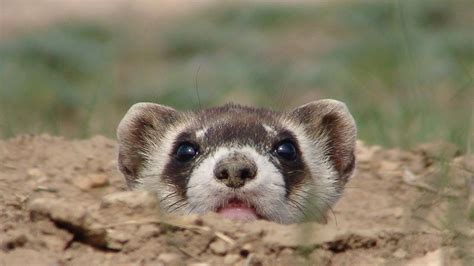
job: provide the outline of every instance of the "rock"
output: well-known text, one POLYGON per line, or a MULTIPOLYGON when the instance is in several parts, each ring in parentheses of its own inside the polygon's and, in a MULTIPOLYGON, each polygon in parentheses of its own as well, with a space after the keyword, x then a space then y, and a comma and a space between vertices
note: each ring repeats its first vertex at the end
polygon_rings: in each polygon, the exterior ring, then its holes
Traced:
POLYGON ((330 251, 318 249, 315 249, 311 254, 309 258, 310 259, 311 265, 330 265, 332 255, 333 255, 330 251))
POLYGON ((45 175, 40 169, 36 168, 30 168, 32 169, 28 169, 27 173, 29 177, 34 178, 40 178, 45 177, 45 175))
POLYGON ((16 249, 10 252, 6 253, 0 252, 0 265, 59 265, 58 261, 57 261, 49 254, 43 251, 37 251, 29 249, 16 249))
POLYGON ((388 161, 385 160, 380 162, 380 171, 383 172, 387 171, 392 172, 394 172, 400 169, 400 165, 396 162, 388 161))
POLYGON ((393 213, 394 217, 398 219, 402 217, 404 212, 404 209, 401 207, 396 207, 393 209, 393 213))
POLYGON ((140 226, 136 233, 136 236, 143 239, 147 239, 151 237, 157 236, 161 233, 161 229, 160 227, 153 224, 144 224, 140 226))
POLYGON ((141 207, 146 209, 150 208, 157 207, 157 200, 155 196, 151 193, 146 191, 126 191, 122 192, 119 192, 107 195, 102 198, 101 205, 102 208, 108 208, 114 206, 124 206, 133 209, 141 207))
POLYGON ((15 249, 23 246, 27 243, 28 239, 24 232, 14 232, 6 235, 2 235, 0 238, 0 249, 7 251, 15 249))
POLYGON ((87 213, 85 208, 80 205, 76 204, 71 204, 59 199, 37 198, 32 201, 29 205, 30 216, 32 220, 36 220, 42 217, 47 217, 56 222, 59 222, 64 224, 68 224, 75 227, 81 227, 83 224, 87 213))
POLYGON ((241 249, 241 254, 242 254, 246 256, 248 256, 248 254, 250 254, 252 252, 253 248, 252 244, 248 243, 246 243, 246 245, 245 243, 241 249), (244 254, 247 254, 247 255, 246 255, 244 254))
POLYGON ((459 167, 471 173, 474 172, 474 154, 468 154, 461 157, 459 157, 453 160, 453 163, 459 167))
POLYGON ((393 217, 397 219, 400 219, 403 215, 404 213, 404 209, 401 207, 393 207, 395 208, 391 208, 383 209, 377 212, 374 216, 387 219, 392 219, 393 217))
POLYGON ((123 231, 118 230, 114 229, 107 229, 106 232, 106 240, 105 238, 107 248, 114 250, 120 250, 124 247, 122 246, 131 239, 131 236, 123 231))
POLYGON ((419 177, 414 174, 413 172, 408 169, 404 169, 404 172, 402 177, 404 182, 408 184, 412 184, 418 181, 419 177))
POLYGON ((381 147, 377 146, 368 146, 363 142, 359 140, 356 143, 356 156, 358 163, 370 163, 373 159, 377 152, 381 150, 381 147))
POLYGON ((392 160, 382 160, 378 162, 378 166, 377 173, 381 178, 390 178, 401 177, 403 174, 403 169, 400 164, 399 162, 392 160))
POLYGON ((203 226, 204 224, 202 219, 199 215, 195 214, 188 214, 190 215, 180 216, 178 217, 180 223, 188 225, 194 225, 203 226))
POLYGON ((304 265, 304 257, 298 254, 291 249, 287 248, 285 248, 279 253, 277 258, 275 264, 282 265, 304 265))
POLYGON ((402 259, 406 258, 407 254, 408 253, 404 250, 400 248, 396 250, 393 254, 394 257, 400 259, 402 259))
POLYGON ((87 243, 94 247, 107 248, 106 231, 97 224, 91 222, 92 219, 89 215, 85 207, 75 203, 74 204, 66 202, 62 200, 56 199, 39 198, 34 200, 33 200, 29 206, 30 216, 33 221, 41 220, 43 218, 49 219, 56 224, 59 224, 67 230, 76 236, 80 236, 83 242, 87 243))
POLYGON ((338 231, 332 227, 324 227, 319 224, 308 224, 307 229, 296 224, 287 226, 279 225, 273 225, 268 227, 268 231, 265 235, 262 240, 266 245, 276 245, 284 247, 290 247, 295 248, 301 245, 321 245, 330 242, 336 241, 345 234, 343 231, 338 231))
POLYGON ((438 142, 425 144, 421 144, 417 146, 415 150, 420 153, 425 157, 429 159, 445 159, 452 158, 460 154, 460 149, 454 144, 440 141, 438 142))
POLYGON ((428 252, 425 256, 416 258, 409 261, 406 265, 409 266, 416 266, 420 265, 433 266, 442 266, 443 264, 443 253, 442 249, 437 249, 437 250, 430 252, 428 252))
POLYGON ((222 255, 226 253, 228 249, 227 244, 223 241, 219 239, 210 244, 210 249, 216 254, 222 255))
POLYGON ((42 220, 34 222, 39 231, 35 236, 34 241, 38 244, 46 247, 50 250, 58 252, 61 252, 65 250, 74 238, 74 235, 70 232, 66 230, 57 227, 53 221, 49 220, 42 220))
POLYGON ((244 265, 255 266, 262 266, 263 264, 262 259, 259 257, 255 256, 252 254, 246 258, 244 265))
POLYGON ((163 253, 159 255, 158 260, 159 261, 163 263, 167 266, 170 265, 170 266, 177 265, 181 265, 182 260, 180 256, 174 253, 163 253))
POLYGON ((73 182, 74 185, 82 190, 89 190, 95 188, 103 187, 108 185, 109 183, 109 179, 107 175, 101 174, 91 174, 93 175, 82 176, 74 179, 73 182))
POLYGON ((225 256, 224 260, 224 264, 230 265, 234 265, 235 264, 239 261, 240 257, 239 255, 235 254, 229 254, 225 256))
POLYGON ((465 156, 458 157, 453 160, 451 164, 449 176, 450 176, 450 183, 457 188, 463 189, 470 186, 474 180, 473 176, 474 170, 474 155, 463 155, 465 156))

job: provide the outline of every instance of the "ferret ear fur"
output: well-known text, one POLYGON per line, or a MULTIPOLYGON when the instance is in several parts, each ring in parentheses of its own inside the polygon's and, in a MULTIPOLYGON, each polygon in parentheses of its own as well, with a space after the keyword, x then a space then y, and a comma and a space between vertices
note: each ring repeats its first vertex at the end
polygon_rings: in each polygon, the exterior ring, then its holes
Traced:
POLYGON ((150 147, 149 141, 154 140, 161 139, 164 135, 169 127, 175 123, 180 119, 180 113, 174 109, 169 107, 153 103, 137 103, 132 106, 121 121, 117 129, 117 134, 119 150, 118 155, 118 167, 125 177, 128 187, 133 188, 136 184, 138 175, 143 166, 148 147, 150 147))
POLYGON ((325 99, 323 100, 314 101, 296 108, 290 113, 290 117, 303 127, 308 137, 315 142, 326 139, 326 151, 335 169, 339 175, 339 182, 343 185, 347 182, 353 171, 355 166, 355 148, 357 135, 357 131, 355 121, 345 104, 337 100, 325 99))

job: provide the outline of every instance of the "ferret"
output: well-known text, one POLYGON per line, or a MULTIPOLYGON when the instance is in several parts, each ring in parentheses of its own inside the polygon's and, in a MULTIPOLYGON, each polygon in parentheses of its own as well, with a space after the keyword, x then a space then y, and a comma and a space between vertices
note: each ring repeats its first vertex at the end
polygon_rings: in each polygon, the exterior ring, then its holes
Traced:
POLYGON ((354 151, 357 131, 354 119, 345 104, 335 100, 326 99, 311 102, 289 111, 281 112, 232 104, 195 111, 182 112, 169 107, 153 103, 138 103, 132 106, 121 121, 117 129, 118 145, 118 164, 129 188, 150 191, 156 195, 160 203, 160 207, 165 213, 183 215, 196 213, 217 212, 225 218, 244 221, 263 219, 284 224, 296 223, 311 220, 321 220, 326 217, 326 213, 340 196, 346 183, 354 171, 355 163, 354 151))

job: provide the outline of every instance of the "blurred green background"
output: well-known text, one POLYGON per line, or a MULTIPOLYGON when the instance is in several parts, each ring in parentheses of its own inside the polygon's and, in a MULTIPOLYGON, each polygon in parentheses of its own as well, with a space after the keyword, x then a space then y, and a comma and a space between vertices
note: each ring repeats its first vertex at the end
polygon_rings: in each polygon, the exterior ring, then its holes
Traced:
POLYGON ((5 138, 24 133, 48 133, 80 138, 98 134, 113 137, 119 120, 133 103, 144 101, 161 103, 181 109, 198 109, 200 104, 207 107, 230 101, 282 110, 319 98, 334 98, 346 102, 356 118, 359 128, 359 138, 369 143, 392 147, 410 147, 418 143, 439 140, 454 142, 467 152, 473 148, 474 64, 474 1, 401 0, 397 1, 338 1, 315 4, 218 4, 159 22, 128 16, 112 21, 74 20, 0 40, 0 136, 5 138))

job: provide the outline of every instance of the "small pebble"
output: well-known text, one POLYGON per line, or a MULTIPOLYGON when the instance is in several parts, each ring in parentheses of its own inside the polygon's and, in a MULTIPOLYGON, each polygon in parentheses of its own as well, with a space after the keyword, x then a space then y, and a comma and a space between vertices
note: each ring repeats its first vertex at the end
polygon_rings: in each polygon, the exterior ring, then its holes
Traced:
POLYGON ((103 187, 109 184, 109 181, 108 176, 101 174, 91 174, 93 175, 89 175, 80 177, 74 179, 73 182, 74 185, 82 190, 89 190, 93 188, 96 188, 103 187))
POLYGON ((182 260, 181 261, 181 257, 177 254, 173 253, 163 253, 159 255, 158 260, 166 265, 180 265, 182 260))
POLYGON ((226 243, 223 241, 219 239, 220 240, 217 240, 212 243, 211 243, 210 247, 213 252, 217 254, 222 255, 226 253, 228 248, 226 243))
POLYGON ((240 258, 240 256, 235 254, 228 254, 224 259, 224 264, 232 265, 238 262, 240 258))
POLYGON ((406 258, 407 254, 407 252, 405 250, 401 249, 397 249, 393 254, 394 257, 399 259, 403 259, 406 258))
POLYGON ((153 224, 142 224, 144 225, 140 225, 139 229, 137 230, 136 235, 140 238, 146 239, 151 237, 158 236, 161 232, 161 228, 153 224))
POLYGON ((444 260, 442 248, 437 250, 426 253, 424 256, 412 259, 405 264, 405 265, 410 266, 427 265, 434 266, 440 266, 444 265, 443 260, 444 260))
POLYGON ((114 206, 125 206, 133 209, 141 207, 146 208, 157 207, 157 200, 155 196, 151 193, 146 191, 124 191, 122 192, 118 192, 106 195, 102 198, 101 207, 106 208, 114 206))
POLYGON ((401 207, 397 207, 393 209, 393 215, 396 216, 394 217, 398 219, 402 217, 404 212, 404 209, 401 207))
POLYGON ((27 171, 28 176, 32 178, 36 178, 45 177, 45 175, 40 169, 36 168, 32 168, 27 171))

